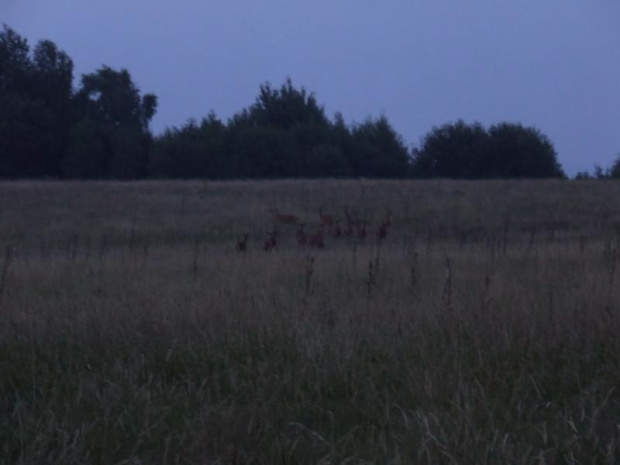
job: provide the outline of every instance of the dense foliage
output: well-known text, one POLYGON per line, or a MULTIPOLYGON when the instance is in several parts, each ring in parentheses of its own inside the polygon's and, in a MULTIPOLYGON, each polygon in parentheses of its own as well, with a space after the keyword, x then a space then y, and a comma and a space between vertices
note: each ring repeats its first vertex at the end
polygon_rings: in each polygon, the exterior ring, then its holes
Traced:
POLYGON ((347 126, 341 115, 337 115, 332 123, 314 96, 295 88, 289 79, 277 90, 268 84, 262 85, 256 103, 236 114, 226 125, 212 113, 199 123, 192 120, 179 129, 169 129, 155 141, 150 173, 154 176, 184 178, 206 177, 215 178, 341 177, 356 176, 394 178, 406 175, 409 164, 408 149, 385 117, 370 119, 359 125, 347 126))
POLYGON ((42 40, 31 50, 27 40, 5 25, 0 34, 0 178, 69 178, 92 179, 189 178, 228 179, 232 178, 357 177, 390 178, 416 177, 427 178, 535 178, 564 176, 551 141, 536 129, 504 123, 485 129, 478 124, 469 125, 461 121, 433 129, 423 140, 421 148, 410 151, 385 116, 370 118, 359 124, 347 124, 341 113, 329 118, 314 95, 295 87, 289 78, 280 88, 262 84, 256 102, 223 122, 213 112, 200 121, 190 120, 179 128, 173 127, 154 137, 148 126, 157 109, 157 97, 152 94, 142 94, 127 70, 117 70, 104 66, 90 74, 83 75, 78 87, 74 88, 73 61, 51 41, 42 40))
POLYGON ((81 85, 76 91, 73 87, 73 61, 51 41, 40 41, 31 53, 27 41, 5 25, 0 35, 0 178, 42 177, 97 178, 138 178, 145 177, 151 136, 148 125, 157 108, 157 98, 150 94, 142 96, 126 70, 117 71, 105 66, 93 73, 82 76, 81 85))
POLYGON ((524 127, 519 124, 503 123, 491 126, 488 130, 478 124, 469 125, 462 121, 434 128, 423 140, 421 148, 416 151, 413 161, 413 171, 416 176, 427 178, 456 178, 475 179, 498 178, 560 178, 565 176, 563 171, 557 160, 557 155, 552 143, 537 129, 524 127))

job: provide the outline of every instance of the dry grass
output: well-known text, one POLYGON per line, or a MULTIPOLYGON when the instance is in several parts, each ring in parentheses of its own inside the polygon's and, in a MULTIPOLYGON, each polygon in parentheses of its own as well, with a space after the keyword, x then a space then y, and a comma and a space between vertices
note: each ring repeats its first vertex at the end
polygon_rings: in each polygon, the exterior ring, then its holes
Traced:
POLYGON ((281 181, 214 183, 1 183, 0 189, 0 464, 150 463, 253 464, 395 464, 618 463, 620 459, 620 288, 618 277, 620 234, 620 182, 479 182, 281 181), (264 231, 271 227, 270 205, 318 225, 318 209, 341 216, 345 205, 372 223, 366 243, 326 238, 326 250, 298 250, 294 226, 282 226, 278 248, 269 254, 260 249, 264 231), (387 208, 394 214, 387 240, 378 248, 371 239, 387 208), (236 238, 249 230, 248 253, 235 252, 236 238))

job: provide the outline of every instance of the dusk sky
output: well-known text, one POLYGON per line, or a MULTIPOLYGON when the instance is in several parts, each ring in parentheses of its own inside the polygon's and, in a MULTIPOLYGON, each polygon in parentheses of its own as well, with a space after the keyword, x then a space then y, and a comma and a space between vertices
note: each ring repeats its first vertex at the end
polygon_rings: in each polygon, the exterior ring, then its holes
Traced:
POLYGON ((292 0, 216 1, 110 0, 103 2, 80 0, 0 0, 0 22, 13 28, 33 45, 40 39, 50 39, 71 56, 76 66, 76 77, 105 65, 128 69, 141 89, 159 96, 159 109, 152 126, 155 131, 185 123, 190 117, 201 118, 213 109, 223 120, 255 101, 261 83, 268 81, 278 87, 289 76, 295 84, 315 93, 329 115, 341 110, 348 122, 361 122, 367 117, 385 114, 410 147, 434 126, 461 119, 486 125, 506 121, 537 127, 554 142, 561 163, 571 176, 581 169, 591 171, 595 162, 606 168, 620 152, 620 0, 390 0, 382 1, 340 0, 296 1, 292 0))

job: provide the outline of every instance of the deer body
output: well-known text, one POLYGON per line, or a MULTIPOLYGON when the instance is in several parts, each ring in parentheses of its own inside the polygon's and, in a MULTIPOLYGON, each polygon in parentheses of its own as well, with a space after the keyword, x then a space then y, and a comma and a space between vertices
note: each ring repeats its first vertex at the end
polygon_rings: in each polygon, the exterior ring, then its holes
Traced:
POLYGON ((384 241, 387 237, 388 231, 391 224, 391 218, 392 214, 391 210, 387 210, 385 218, 384 221, 380 224, 378 229, 377 232, 377 238, 379 242, 384 241))
POLYGON ((322 248, 326 247, 325 246, 324 242, 323 229, 323 225, 321 225, 315 234, 311 235, 308 240, 309 245, 313 247, 322 248))
POLYGON ((277 241, 278 233, 277 229, 274 229, 274 230, 266 232, 266 237, 263 244, 263 249, 266 251, 270 251, 274 249, 277 245, 277 241))
POLYGON ((236 250, 239 252, 243 252, 247 250, 247 244, 249 235, 250 234, 246 233, 241 236, 241 237, 237 239, 236 250))
POLYGON ((391 210, 387 210, 385 219, 383 223, 386 227, 387 227, 391 226, 391 222, 392 212, 391 210))
POLYGON ((272 216, 274 224, 295 225, 299 224, 299 219, 296 215, 284 213, 280 213, 277 208, 270 208, 269 210, 272 216))
POLYGON ((296 233, 296 238, 299 246, 303 248, 304 247, 308 244, 308 239, 306 234, 304 230, 304 224, 298 224, 299 228, 296 233))
POLYGON ((388 228, 388 223, 384 222, 379 227, 377 231, 377 238, 379 242, 386 239, 387 238, 388 228))
POLYGON ((332 235, 333 235, 333 237, 337 239, 341 237, 343 233, 338 220, 336 220, 332 235))
POLYGON ((358 233, 358 238, 363 241, 366 237, 367 233, 366 229, 367 223, 366 221, 361 221, 359 222, 358 233))
POLYGON ((336 219, 335 215, 327 214, 323 214, 323 207, 321 207, 319 211, 320 221, 320 225, 324 227, 328 227, 328 228, 331 232, 331 229, 335 223, 337 219, 336 219))

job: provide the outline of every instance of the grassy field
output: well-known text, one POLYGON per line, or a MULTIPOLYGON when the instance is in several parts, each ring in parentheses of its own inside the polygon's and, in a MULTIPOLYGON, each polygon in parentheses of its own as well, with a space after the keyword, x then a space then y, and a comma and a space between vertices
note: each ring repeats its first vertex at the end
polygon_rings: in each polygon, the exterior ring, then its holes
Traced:
POLYGON ((0 464, 560 464, 620 464, 620 337, 620 183, 555 181, 397 182, 363 180, 337 181, 76 183, 0 183, 0 464), (271 207, 299 216, 309 229, 319 221, 319 209, 342 218, 345 207, 370 223, 366 240, 325 237, 326 249, 300 249, 295 240, 295 226, 281 226, 278 246, 270 253, 261 249, 265 231, 272 227, 271 207), (378 245, 374 232, 388 209, 394 212, 387 239, 378 245), (235 251, 236 238, 248 231, 248 251, 235 251))

